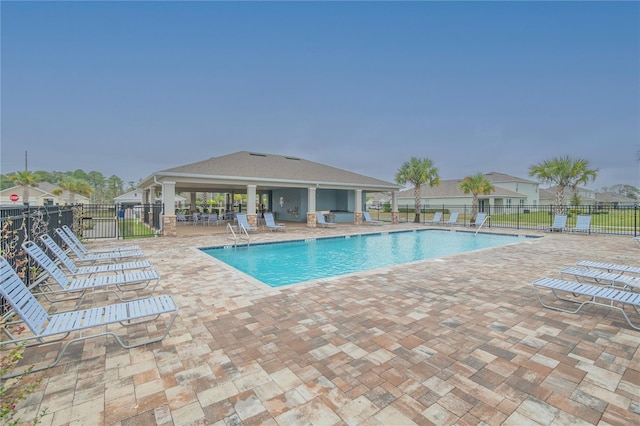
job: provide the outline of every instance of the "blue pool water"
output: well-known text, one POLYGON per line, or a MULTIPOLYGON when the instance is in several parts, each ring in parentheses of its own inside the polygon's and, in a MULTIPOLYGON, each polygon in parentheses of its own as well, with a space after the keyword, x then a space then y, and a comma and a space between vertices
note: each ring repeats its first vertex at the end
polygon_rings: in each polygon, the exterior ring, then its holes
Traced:
POLYGON ((433 230, 394 232, 378 234, 265 244, 253 244, 249 247, 227 248, 206 248, 202 251, 272 287, 280 286, 406 263, 464 252, 514 243, 523 239, 516 236, 433 230))

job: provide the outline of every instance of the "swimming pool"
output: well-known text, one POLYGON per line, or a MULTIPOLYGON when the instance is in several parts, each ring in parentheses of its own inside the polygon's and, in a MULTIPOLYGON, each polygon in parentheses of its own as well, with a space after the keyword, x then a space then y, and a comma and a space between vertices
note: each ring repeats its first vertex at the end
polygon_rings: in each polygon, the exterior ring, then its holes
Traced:
POLYGON ((443 230, 418 230, 315 239, 276 243, 253 244, 249 247, 228 248, 203 248, 202 251, 272 287, 276 287, 318 279, 406 263, 518 242, 524 239, 518 236, 447 231, 443 230))

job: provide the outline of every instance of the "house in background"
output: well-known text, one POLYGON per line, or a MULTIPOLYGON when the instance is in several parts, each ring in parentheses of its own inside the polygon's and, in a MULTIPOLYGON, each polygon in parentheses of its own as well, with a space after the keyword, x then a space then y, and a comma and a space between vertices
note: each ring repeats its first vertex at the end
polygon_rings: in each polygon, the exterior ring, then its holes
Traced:
MULTIPOLYGON (((540 188, 540 205, 554 205, 556 202, 557 186, 546 188, 540 188)), ((596 192, 590 189, 578 187, 577 190, 580 201, 580 205, 596 205, 596 192)), ((572 205, 573 193, 570 188, 565 188, 564 193, 564 202, 565 206, 572 205)))
POLYGON ((638 203, 638 201, 634 199, 626 197, 616 193, 608 192, 600 192, 595 194, 596 204, 599 206, 605 206, 617 208, 620 207, 632 207, 638 203))
MULTIPOLYGON (((519 206, 531 208, 539 205, 539 183, 497 172, 490 172, 485 175, 495 187, 495 191, 488 195, 482 194, 478 195, 480 212, 487 209, 514 208, 519 206)), ((472 194, 466 194, 458 188, 463 179, 442 180, 440 185, 436 187, 430 187, 426 185, 421 187, 421 204, 423 208, 436 209, 445 207, 451 210, 467 208, 472 205, 473 198, 472 194)), ((415 203, 414 198, 414 189, 412 188, 400 192, 398 196, 398 204, 413 207, 415 203)))
POLYGON ((371 193, 367 194, 367 198, 365 203, 366 205, 366 210, 382 210, 385 205, 391 205, 392 198, 392 194, 388 192, 382 193, 371 193))
MULTIPOLYGON (((123 194, 119 196, 114 198, 114 203, 120 205, 124 208, 128 208, 137 205, 143 205, 143 191, 139 189, 136 189, 123 194)), ((187 199, 179 195, 176 195, 175 200, 175 207, 178 209, 187 207, 187 199)), ((151 204, 152 203, 162 202, 160 197, 151 197, 156 199, 151 200, 151 204)))
MULTIPOLYGON (((29 206, 47 206, 71 204, 72 200, 72 194, 67 190, 62 191, 60 195, 53 194, 62 188, 48 182, 40 182, 37 187, 29 187, 29 206)), ((0 204, 5 206, 14 205, 16 206, 23 205, 23 186, 15 186, 10 188, 0 191, 0 204), (11 194, 17 194, 19 198, 16 202, 11 201, 11 194)), ((73 204, 85 204, 90 203, 90 198, 79 194, 73 194, 73 204)))

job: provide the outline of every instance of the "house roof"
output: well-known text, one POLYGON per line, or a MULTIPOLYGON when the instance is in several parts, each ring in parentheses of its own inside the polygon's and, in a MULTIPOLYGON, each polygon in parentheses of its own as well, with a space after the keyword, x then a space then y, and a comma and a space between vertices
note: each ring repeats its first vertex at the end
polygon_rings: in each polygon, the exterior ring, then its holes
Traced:
MULTIPOLYGON (((594 199, 596 192, 590 189, 582 187, 577 187, 576 190, 582 197, 590 199, 594 199)), ((557 191, 557 186, 551 186, 547 188, 540 188, 540 191, 550 191, 549 194, 553 193, 553 196, 547 198, 555 198, 557 191)), ((570 187, 565 187, 564 192, 565 198, 571 197, 573 196, 573 192, 570 187)))
POLYGON ((557 192, 555 188, 539 188, 539 198, 542 199, 555 199, 557 192))
MULTIPOLYGON (((49 182, 38 182, 36 187, 29 187, 30 196, 45 196, 58 197, 64 199, 69 199, 71 194, 68 190, 63 190, 60 195, 55 195, 54 191, 61 189, 60 187, 56 185, 49 182), (42 195, 35 195, 40 194, 42 195)), ((10 188, 0 191, 3 195, 6 194, 16 193, 22 196, 22 192, 23 190, 22 186, 15 186, 10 188)), ((89 198, 84 196, 80 194, 75 194, 75 200, 89 200, 89 198)))
MULTIPOLYGON (((37 188, 38 188, 47 193, 52 194, 54 190, 60 189, 59 187, 55 185, 48 182, 39 182, 37 188)), ((69 193, 65 189, 64 193, 69 193)))
MULTIPOLYGON (((435 187, 431 187, 427 185, 421 187, 421 198, 443 198, 466 197, 470 197, 470 194, 464 194, 464 192, 459 189, 459 185, 462 180, 460 178, 455 180, 442 180, 440 185, 435 187)), ((507 197, 512 198, 526 198, 525 195, 496 186, 494 191, 488 195, 482 195, 482 197, 499 198, 507 197)), ((413 188, 412 188, 399 192, 399 198, 414 198, 413 188)))
POLYGON ((595 199, 600 202, 608 202, 629 203, 635 203, 636 200, 616 193, 610 192, 599 192, 595 194, 595 199))
MULTIPOLYGON (((137 202, 142 202, 142 190, 132 190, 118 196, 114 198, 114 202, 118 203, 137 202)), ((186 198, 176 194, 175 199, 177 201, 186 202, 186 198)))
POLYGON ((176 181, 176 192, 187 191, 204 191, 223 192, 230 189, 246 189, 247 184, 255 184, 262 189, 281 187, 306 187, 315 185, 320 188, 336 188, 357 187, 371 191, 397 190, 401 187, 392 183, 293 156, 288 156, 242 151, 221 156, 160 171, 152 174, 140 184, 143 188, 154 184, 153 178, 176 181))
POLYGON ((493 183, 505 183, 510 182, 529 183, 533 184, 537 183, 537 182, 501 173, 495 172, 489 172, 484 175, 493 183))
MULTIPOLYGON (((21 197, 23 192, 23 187, 21 186, 12 186, 14 187, 7 188, 1 191, 0 192, 1 194, 5 195, 13 193, 19 194, 21 197)), ((37 187, 29 187, 29 193, 33 195, 34 194, 38 193, 48 195, 53 195, 48 191, 44 190, 41 186, 39 182, 37 187)))

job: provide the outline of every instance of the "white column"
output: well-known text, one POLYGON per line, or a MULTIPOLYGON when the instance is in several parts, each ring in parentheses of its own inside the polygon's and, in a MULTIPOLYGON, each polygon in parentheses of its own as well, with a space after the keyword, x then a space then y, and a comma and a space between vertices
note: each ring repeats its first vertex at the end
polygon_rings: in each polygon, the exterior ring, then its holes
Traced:
POLYGON ((164 205, 164 215, 175 215, 175 182, 164 181, 162 185, 162 201, 164 205))
POLYGON ((310 212, 315 212, 316 210, 316 188, 314 187, 309 187, 308 190, 308 207, 307 211, 310 212))
POLYGON ((247 185, 247 202, 248 204, 246 208, 246 213, 248 214, 255 215, 256 213, 256 185, 247 185))
POLYGON ((149 204, 151 203, 150 198, 151 189, 144 189, 142 195, 142 200, 143 204, 149 204))
POLYGON ((197 193, 195 192, 191 192, 190 195, 190 211, 192 212, 196 212, 197 210, 196 206, 197 200, 197 193))
POLYGON ((397 191, 393 191, 392 194, 392 212, 396 212, 398 211, 398 207, 397 198, 398 193, 397 191))
POLYGON ((361 212, 363 211, 362 204, 362 191, 361 189, 357 189, 356 191, 355 189, 355 212, 361 212))

